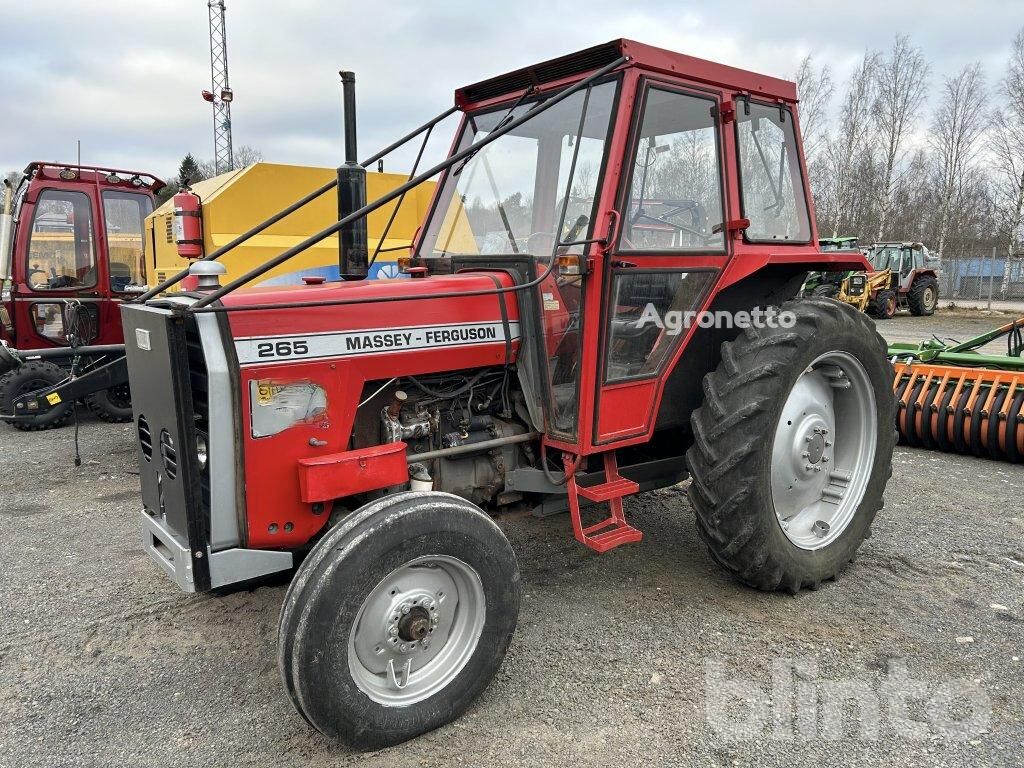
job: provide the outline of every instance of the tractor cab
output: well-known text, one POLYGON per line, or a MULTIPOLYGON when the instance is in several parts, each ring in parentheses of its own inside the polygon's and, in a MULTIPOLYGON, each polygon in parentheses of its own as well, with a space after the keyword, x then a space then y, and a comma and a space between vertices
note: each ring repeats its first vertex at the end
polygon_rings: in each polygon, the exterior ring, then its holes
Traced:
POLYGON ((937 260, 932 258, 928 250, 922 243, 900 242, 902 243, 876 243, 870 249, 868 258, 877 273, 888 269, 891 274, 890 289, 907 291, 918 273, 924 270, 937 271, 937 260))
POLYGON ((20 429, 32 430, 58 426, 72 418, 71 400, 82 398, 101 419, 124 422, 132 417, 127 383, 104 377, 96 380, 103 385, 67 398, 52 394, 41 400, 37 395, 121 356, 123 337, 118 305, 144 292, 147 279, 145 255, 144 221, 154 208, 154 193, 165 184, 149 174, 101 167, 31 162, 17 187, 8 189, 0 224, 0 417, 20 429))
POLYGON ((153 209, 153 193, 164 184, 148 174, 113 169, 35 162, 26 167, 22 181, 13 193, 12 220, 14 224, 9 241, 0 244, 0 280, 3 284, 3 319, 0 338, 21 351, 68 346, 69 338, 68 302, 77 302, 82 308, 77 322, 80 344, 116 344, 122 341, 117 302, 142 292, 146 281, 143 222, 153 209))
MULTIPOLYGON (((415 255, 433 273, 516 260, 531 262, 531 274, 541 274, 553 258, 558 267, 540 287, 536 303, 543 332, 536 335, 549 410, 541 419, 551 440, 587 452, 599 446, 649 438, 657 422, 667 378, 692 328, 667 329, 664 320, 710 308, 714 283, 726 286, 771 263, 821 257, 808 206, 809 192, 801 160, 793 84, 627 41, 618 42, 457 90, 456 103, 466 113, 453 151, 464 149, 500 127, 525 116, 582 74, 624 54, 630 57, 627 67, 600 79, 458 163, 443 176, 415 255)), ((798 280, 804 272, 772 268, 768 281, 798 280)), ((859 255, 839 254, 836 259, 862 264, 859 255)))

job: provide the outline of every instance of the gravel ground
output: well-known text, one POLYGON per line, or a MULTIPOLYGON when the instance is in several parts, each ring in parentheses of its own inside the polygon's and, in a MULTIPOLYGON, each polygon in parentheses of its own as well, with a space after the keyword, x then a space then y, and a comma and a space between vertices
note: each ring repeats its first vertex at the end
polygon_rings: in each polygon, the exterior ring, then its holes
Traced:
MULTIPOLYGON (((1024 542, 1024 467, 899 448, 885 508, 859 557, 837 582, 797 596, 760 594, 734 583, 712 563, 696 535, 685 486, 640 496, 627 502, 627 515, 646 533, 643 542, 598 557, 573 541, 566 517, 503 520, 502 525, 519 555, 525 590, 517 635, 497 679, 463 718, 444 728, 391 750, 357 756, 315 734, 293 710, 280 685, 276 663, 276 622, 285 587, 281 583, 221 596, 185 597, 140 551, 135 515, 138 493, 130 428, 86 420, 82 427, 83 466, 71 463, 72 429, 27 435, 0 425, 0 766, 230 766, 578 765, 960 765, 1019 766, 1024 760, 1024 542)), ((916 340, 931 333, 964 337, 1001 321, 942 314, 932 319, 901 317, 880 326, 893 339, 916 340)))

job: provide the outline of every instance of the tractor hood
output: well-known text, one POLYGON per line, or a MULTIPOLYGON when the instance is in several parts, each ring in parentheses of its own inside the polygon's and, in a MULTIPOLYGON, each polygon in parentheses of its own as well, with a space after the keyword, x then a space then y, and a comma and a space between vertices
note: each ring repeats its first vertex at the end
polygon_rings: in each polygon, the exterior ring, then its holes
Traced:
POLYGON ((222 299, 240 366, 288 363, 325 358, 359 358, 418 352, 425 371, 451 369, 451 354, 459 351, 473 358, 484 356, 477 364, 500 364, 515 360, 520 334, 519 311, 515 292, 496 294, 495 289, 512 287, 514 279, 506 272, 473 272, 425 278, 323 283, 295 288, 261 288, 238 291, 222 299), (298 305, 315 305, 316 311, 298 305), (260 309, 244 309, 257 303, 260 309))

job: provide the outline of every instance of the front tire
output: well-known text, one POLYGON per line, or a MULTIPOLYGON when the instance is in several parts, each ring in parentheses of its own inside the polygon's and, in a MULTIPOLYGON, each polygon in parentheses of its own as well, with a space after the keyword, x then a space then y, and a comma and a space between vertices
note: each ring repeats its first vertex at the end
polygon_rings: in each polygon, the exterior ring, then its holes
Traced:
POLYGON ((476 506, 458 497, 438 492, 403 492, 366 504, 326 534, 299 568, 285 598, 280 620, 279 664, 286 688, 297 710, 316 730, 365 750, 393 745, 443 725, 459 716, 489 684, 501 664, 517 623, 521 580, 515 555, 498 526, 476 506))
POLYGON ((869 307, 871 315, 879 319, 891 319, 895 316, 897 308, 897 296, 894 290, 883 290, 878 292, 869 307))
MULTIPOLYGON (((13 371, 0 377, 0 414, 22 416, 15 412, 14 402, 18 397, 43 389, 48 389, 60 384, 68 378, 67 372, 55 364, 39 360, 33 360, 25 363, 13 371)), ((21 431, 37 431, 64 426, 73 415, 73 404, 65 401, 44 412, 33 416, 3 420, 21 431)))
POLYGON ((885 355, 885 344, 865 315, 842 303, 822 299, 785 302, 781 309, 796 316, 793 328, 750 328, 733 341, 722 345, 720 366, 704 378, 705 402, 691 417, 695 442, 686 455, 693 481, 690 493, 700 532, 714 559, 743 582, 758 589, 798 591, 836 577, 857 552, 882 504, 895 441, 895 400, 891 387, 894 372, 885 355))

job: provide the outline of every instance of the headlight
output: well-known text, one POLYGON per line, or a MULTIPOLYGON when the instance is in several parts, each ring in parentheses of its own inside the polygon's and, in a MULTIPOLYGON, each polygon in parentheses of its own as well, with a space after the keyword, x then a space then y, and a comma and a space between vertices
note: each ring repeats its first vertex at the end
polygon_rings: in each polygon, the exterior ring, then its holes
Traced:
POLYGON ((195 448, 196 458, 200 469, 205 471, 208 461, 208 448, 207 439, 205 435, 201 433, 196 433, 195 448))

